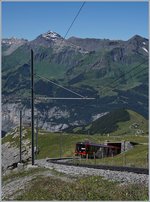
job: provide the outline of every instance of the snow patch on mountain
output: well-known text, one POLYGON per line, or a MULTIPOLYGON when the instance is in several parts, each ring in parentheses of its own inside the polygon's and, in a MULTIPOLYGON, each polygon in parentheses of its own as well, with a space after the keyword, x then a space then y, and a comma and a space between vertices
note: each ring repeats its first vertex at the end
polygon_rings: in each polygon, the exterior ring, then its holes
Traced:
POLYGON ((54 40, 61 38, 62 38, 60 35, 55 32, 51 31, 49 31, 43 34, 42 35, 43 38, 54 40))
POLYGON ((149 53, 147 49, 144 47, 141 48, 146 52, 149 53))
POLYGON ((110 112, 105 112, 103 113, 97 114, 93 116, 92 117, 92 121, 94 121, 98 119, 103 116, 104 116, 110 112))
POLYGON ((19 45, 24 43, 28 41, 24 39, 18 39, 13 37, 9 39, 2 39, 2 44, 11 45, 16 44, 14 45, 19 45))

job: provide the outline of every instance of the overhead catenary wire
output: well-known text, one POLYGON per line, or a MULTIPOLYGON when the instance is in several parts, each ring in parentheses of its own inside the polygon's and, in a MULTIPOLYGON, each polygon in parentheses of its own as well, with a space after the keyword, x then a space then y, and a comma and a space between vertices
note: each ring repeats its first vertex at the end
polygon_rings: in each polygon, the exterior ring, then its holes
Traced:
POLYGON ((145 63, 149 61, 147 59, 143 61, 139 64, 133 67, 133 68, 126 72, 120 75, 119 78, 118 78, 111 82, 111 86, 107 86, 109 87, 113 87, 112 84, 116 83, 118 81, 127 74, 132 72, 132 71, 136 69, 145 63))
MULTIPOLYGON (((142 65, 147 62, 148 62, 148 60, 144 60, 143 62, 138 65, 134 66, 133 68, 128 71, 123 73, 123 74, 120 75, 120 77, 111 82, 111 85, 107 85, 107 87, 106 87, 104 87, 101 89, 101 93, 102 92, 106 89, 108 94, 109 91, 112 91, 114 89, 108 89, 106 88, 108 87, 111 88, 115 88, 117 85, 117 82, 124 76, 126 76, 134 70, 142 65), (116 84, 115 86, 112 86, 112 84, 116 84)), ((143 71, 138 72, 140 73, 143 71)), ((148 67, 144 68, 145 69, 148 67)), ((135 77, 135 74, 134 75, 135 77)))
POLYGON ((91 98, 85 97, 81 98, 67 97, 57 97, 59 98, 55 97, 43 97, 39 96, 41 97, 36 97, 36 100, 40 99, 38 100, 42 99, 43 100, 63 100, 61 99, 66 100, 93 100, 96 98, 91 98))
POLYGON ((79 15, 82 9, 86 2, 83 2, 81 6, 73 20, 66 32, 64 36, 64 40, 65 39, 69 32, 75 21, 79 15))
MULTIPOLYGON (((142 69, 142 71, 137 71, 139 72, 134 73, 134 77, 139 75, 139 73, 140 73, 144 70, 146 70, 148 68, 146 67, 142 69)), ((115 84, 117 85, 113 86, 113 88, 115 88, 119 85, 115 84)), ((126 82, 129 78, 126 78, 128 79, 125 79, 126 82)))
POLYGON ((59 84, 58 84, 51 80, 45 77, 41 76, 37 74, 34 76, 40 77, 38 78, 44 79, 53 84, 61 88, 74 94, 82 98, 85 98, 85 96, 82 96, 82 95, 71 90, 59 84))

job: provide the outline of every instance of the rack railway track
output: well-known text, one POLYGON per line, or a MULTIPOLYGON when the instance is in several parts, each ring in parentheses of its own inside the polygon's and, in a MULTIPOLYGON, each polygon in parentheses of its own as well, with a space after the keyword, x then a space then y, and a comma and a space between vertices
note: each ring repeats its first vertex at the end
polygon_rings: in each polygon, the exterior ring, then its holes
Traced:
POLYGON ((76 163, 68 162, 68 160, 74 159, 70 157, 71 158, 63 158, 49 159, 45 160, 48 162, 58 164, 69 166, 83 167, 88 168, 101 169, 106 170, 117 171, 126 172, 130 172, 140 174, 144 174, 149 175, 149 169, 145 168, 128 167, 122 166, 118 166, 102 165, 94 165, 88 164, 76 163))

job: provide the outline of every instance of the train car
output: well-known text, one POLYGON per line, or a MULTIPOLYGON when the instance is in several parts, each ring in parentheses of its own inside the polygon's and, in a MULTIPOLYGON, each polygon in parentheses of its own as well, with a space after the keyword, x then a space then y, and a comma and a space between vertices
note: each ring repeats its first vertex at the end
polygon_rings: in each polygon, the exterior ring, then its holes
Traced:
POLYGON ((87 142, 78 142, 76 143, 75 154, 76 156, 80 156, 84 158, 84 157, 93 158, 102 158, 107 157, 114 156, 120 153, 121 153, 121 148, 117 146, 110 145, 98 144, 87 142))

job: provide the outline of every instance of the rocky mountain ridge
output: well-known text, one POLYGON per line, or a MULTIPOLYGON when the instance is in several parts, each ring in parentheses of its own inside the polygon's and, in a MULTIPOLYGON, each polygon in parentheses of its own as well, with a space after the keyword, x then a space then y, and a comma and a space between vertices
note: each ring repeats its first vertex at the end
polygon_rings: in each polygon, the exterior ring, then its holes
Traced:
POLYGON ((6 38, 2 39, 2 46, 5 45, 11 45, 16 44, 14 45, 21 44, 22 43, 23 45, 23 43, 29 41, 26 39, 22 39, 24 38, 20 39, 14 37, 10 37, 12 38, 6 38))
POLYGON ((126 48, 130 49, 134 51, 138 49, 143 46, 146 49, 148 49, 148 39, 142 37, 138 35, 135 35, 126 41, 120 40, 116 40, 102 39, 86 38, 84 39, 75 37, 71 37, 67 40, 70 42, 76 45, 78 45, 89 51, 100 51, 101 49, 105 49, 112 50, 113 48, 120 47, 126 48))
POLYGON ((13 37, 9 39, 8 38, 4 39, 2 39, 2 54, 5 56, 12 54, 15 50, 24 44, 28 42, 28 40, 24 39, 20 39, 13 37))

